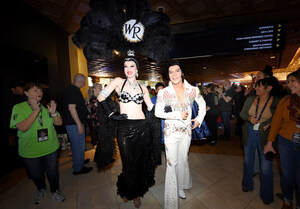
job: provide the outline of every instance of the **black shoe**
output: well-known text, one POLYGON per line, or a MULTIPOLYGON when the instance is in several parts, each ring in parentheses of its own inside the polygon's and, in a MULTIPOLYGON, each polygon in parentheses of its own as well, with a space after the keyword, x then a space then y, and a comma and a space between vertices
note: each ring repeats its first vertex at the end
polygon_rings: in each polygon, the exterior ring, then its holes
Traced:
POLYGON ((93 169, 93 167, 84 167, 79 171, 77 172, 73 172, 73 175, 77 175, 84 174, 91 172, 93 169))
POLYGON ((247 188, 243 186, 242 189, 243 192, 248 192, 251 191, 247 189, 247 188))
POLYGON ((269 205, 271 202, 272 201, 263 200, 263 202, 265 205, 269 205))
MULTIPOLYGON (((90 162, 90 159, 85 159, 84 162, 84 164, 86 164, 90 162)), ((71 168, 74 168, 74 164, 73 167, 71 168)))
POLYGON ((216 146, 217 142, 216 140, 212 140, 212 141, 207 142, 207 144, 212 146, 216 146))

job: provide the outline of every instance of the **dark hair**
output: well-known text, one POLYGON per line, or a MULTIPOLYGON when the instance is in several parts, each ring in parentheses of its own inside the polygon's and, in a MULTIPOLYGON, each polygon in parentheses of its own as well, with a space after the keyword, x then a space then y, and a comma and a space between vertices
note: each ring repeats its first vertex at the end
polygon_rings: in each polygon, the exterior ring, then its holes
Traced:
POLYGON ((139 64, 135 56, 135 54, 134 50, 128 50, 127 53, 127 57, 125 57, 123 61, 123 66, 125 62, 131 61, 135 62, 137 69, 139 69, 139 64))
POLYGON ((291 75, 292 77, 293 75, 300 84, 300 68, 299 66, 298 70, 295 71, 289 74, 287 77, 288 79, 291 75))
POLYGON ((20 80, 12 80, 9 84, 9 89, 19 87, 23 87, 24 86, 24 82, 20 80))
POLYGON ((156 83, 155 87, 156 91, 159 87, 162 87, 160 86, 164 87, 164 84, 160 82, 159 82, 157 83, 156 83))
POLYGON ((126 57, 123 62, 123 64, 126 62, 131 61, 135 62, 137 69, 139 69, 139 65, 137 60, 135 58, 131 57, 126 57))
POLYGON ((263 71, 262 69, 261 71, 264 75, 265 78, 273 76, 272 68, 273 70, 272 66, 268 65, 266 65, 263 71))
POLYGON ((32 83, 27 83, 24 87, 24 91, 28 91, 32 88, 35 87, 43 91, 43 86, 42 88, 41 84, 37 83, 34 83, 30 82, 32 83))
POLYGON ((260 84, 266 88, 269 86, 272 86, 272 90, 270 91, 270 95, 272 96, 281 97, 282 95, 282 91, 283 89, 281 85, 278 81, 276 77, 272 76, 271 77, 258 80, 256 83, 257 86, 261 85, 260 84))
POLYGON ((214 92, 215 87, 216 86, 212 83, 210 83, 204 86, 207 88, 210 88, 212 92, 213 90, 214 92))
POLYGON ((242 91, 245 91, 245 87, 243 85, 239 85, 242 89, 242 91))
POLYGON ((178 65, 182 73, 182 82, 184 82, 184 68, 183 67, 178 60, 172 60, 168 65, 167 70, 167 74, 169 79, 170 79, 169 76, 169 68, 172 66, 178 65))

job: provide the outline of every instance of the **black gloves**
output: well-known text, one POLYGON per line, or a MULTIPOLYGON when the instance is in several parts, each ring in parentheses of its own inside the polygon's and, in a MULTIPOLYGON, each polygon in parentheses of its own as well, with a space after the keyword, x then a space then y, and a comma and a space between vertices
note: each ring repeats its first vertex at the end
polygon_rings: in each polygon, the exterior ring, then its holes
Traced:
POLYGON ((100 103, 100 104, 108 115, 109 118, 116 120, 126 120, 127 118, 127 114, 121 114, 113 112, 110 108, 106 101, 105 100, 101 102, 100 103))

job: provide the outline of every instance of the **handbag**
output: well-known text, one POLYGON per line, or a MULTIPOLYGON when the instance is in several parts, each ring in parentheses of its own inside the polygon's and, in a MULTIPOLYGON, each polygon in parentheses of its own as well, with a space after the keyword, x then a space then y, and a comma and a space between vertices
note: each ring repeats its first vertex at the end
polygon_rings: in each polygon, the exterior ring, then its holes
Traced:
MULTIPOLYGON (((209 136, 212 134, 207 125, 204 119, 200 127, 196 127, 196 128, 192 130, 192 140, 204 140, 209 136)), ((198 114, 198 106, 196 102, 194 100, 192 108, 192 119, 196 118, 198 114)))

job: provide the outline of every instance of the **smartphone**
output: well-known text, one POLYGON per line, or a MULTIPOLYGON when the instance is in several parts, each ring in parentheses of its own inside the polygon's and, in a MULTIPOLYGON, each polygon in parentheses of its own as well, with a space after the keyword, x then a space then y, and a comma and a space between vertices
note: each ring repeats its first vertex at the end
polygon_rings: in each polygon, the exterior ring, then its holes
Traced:
POLYGON ((266 159, 272 161, 274 158, 274 153, 271 151, 270 151, 266 153, 265 156, 266 159))

